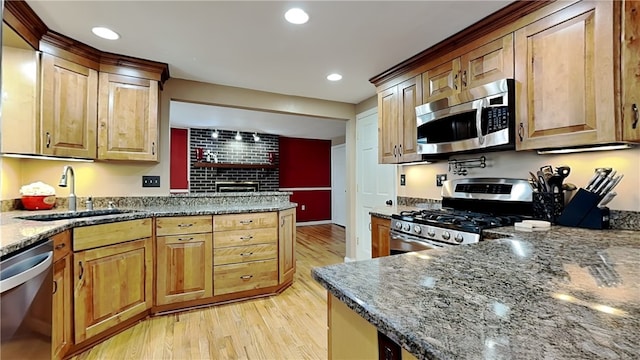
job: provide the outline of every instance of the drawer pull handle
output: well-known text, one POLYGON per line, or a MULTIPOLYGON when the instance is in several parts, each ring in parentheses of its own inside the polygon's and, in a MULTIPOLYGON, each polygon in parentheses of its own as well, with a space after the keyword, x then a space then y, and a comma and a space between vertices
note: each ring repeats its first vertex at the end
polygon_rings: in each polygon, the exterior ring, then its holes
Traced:
POLYGON ((247 241, 253 239, 253 236, 251 235, 247 236, 241 236, 240 239, 243 240, 247 241))
POLYGON ((243 225, 247 225, 252 223, 254 221, 252 220, 242 220, 239 222, 243 225))
POLYGON ((57 250, 59 250, 65 247, 67 245, 64 243, 62 243, 55 246, 56 251, 57 250))
POLYGON ((190 223, 188 224, 179 224, 178 227, 182 228, 186 227, 190 227, 194 224, 190 223))
POLYGON ((195 238, 192 237, 188 238, 178 238, 178 241, 190 241, 194 239, 195 238))
POLYGON ((253 252, 248 252, 250 253, 241 253, 240 256, 245 257, 245 256, 249 256, 253 255, 253 252))
POLYGON ((254 275, 244 275, 239 278, 243 280, 247 281, 245 280, 250 280, 253 276, 254 275))

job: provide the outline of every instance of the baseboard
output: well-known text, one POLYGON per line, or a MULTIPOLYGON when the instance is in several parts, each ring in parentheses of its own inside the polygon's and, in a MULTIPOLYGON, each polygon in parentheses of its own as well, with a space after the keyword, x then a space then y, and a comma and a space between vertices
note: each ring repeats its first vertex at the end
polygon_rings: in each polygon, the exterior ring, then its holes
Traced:
POLYGON ((328 224, 332 224, 332 221, 330 220, 322 220, 320 221, 314 221, 300 222, 296 222, 296 226, 304 226, 317 225, 328 224))
POLYGON ((357 260, 350 258, 346 256, 344 257, 344 261, 345 263, 349 262, 353 262, 357 260))

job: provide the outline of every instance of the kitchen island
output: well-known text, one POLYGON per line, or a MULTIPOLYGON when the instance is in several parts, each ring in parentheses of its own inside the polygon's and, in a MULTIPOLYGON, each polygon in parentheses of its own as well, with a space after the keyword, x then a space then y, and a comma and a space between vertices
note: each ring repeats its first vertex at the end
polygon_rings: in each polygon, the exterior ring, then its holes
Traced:
POLYGON ((487 230, 487 237, 496 239, 454 248, 425 251, 316 268, 312 270, 312 276, 326 288, 330 294, 408 352, 420 359, 529 359, 596 358, 615 359, 640 357, 640 232, 617 230, 598 231, 555 226, 549 231, 521 232, 509 227, 487 230))

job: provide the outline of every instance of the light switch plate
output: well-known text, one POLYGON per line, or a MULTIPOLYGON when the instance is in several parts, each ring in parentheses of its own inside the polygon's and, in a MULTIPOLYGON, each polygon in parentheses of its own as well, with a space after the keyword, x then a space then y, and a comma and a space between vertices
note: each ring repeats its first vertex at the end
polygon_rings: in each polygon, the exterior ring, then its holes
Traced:
POLYGON ((160 187, 160 176, 142 176, 142 187, 160 187))
POLYGON ((401 186, 405 186, 406 184, 406 178, 405 174, 401 174, 400 177, 400 184, 401 186))

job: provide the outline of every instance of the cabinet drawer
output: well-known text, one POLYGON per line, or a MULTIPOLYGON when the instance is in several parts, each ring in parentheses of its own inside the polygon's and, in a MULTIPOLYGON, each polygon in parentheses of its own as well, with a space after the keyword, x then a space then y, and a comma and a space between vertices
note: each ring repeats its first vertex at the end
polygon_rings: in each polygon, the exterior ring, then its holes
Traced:
POLYGON ((274 211, 269 213, 251 213, 241 214, 219 215, 214 216, 214 231, 220 231, 263 228, 276 227, 277 225, 277 215, 274 211))
POLYGON ((151 217, 146 219, 132 220, 112 223, 88 226, 76 228, 73 229, 73 250, 78 251, 115 244, 138 239, 151 237, 152 233, 151 227, 152 221, 151 217))
POLYGON ((171 217, 160 217, 156 218, 156 235, 159 236, 181 234, 201 233, 212 232, 212 216, 208 215, 209 216, 193 216, 171 217))
POLYGON ((52 237, 54 250, 53 251, 53 263, 60 259, 67 255, 71 250, 71 235, 70 231, 64 231, 64 232, 57 234, 52 237))
POLYGON ((260 261, 238 264, 214 266, 214 295, 219 295, 262 288, 277 285, 278 281, 277 260, 268 260, 266 261, 260 261))
POLYGON ((277 243, 277 228, 273 228, 240 230, 220 232, 214 233, 214 248, 237 246, 242 246, 266 243, 277 243))
POLYGON ((174 235, 158 237, 158 239, 162 239, 164 244, 177 244, 194 243, 198 243, 207 242, 211 243, 212 239, 212 233, 203 233, 201 234, 190 234, 174 235))
POLYGON ((215 249, 214 252, 214 266, 255 261, 262 260, 275 259, 277 254, 277 244, 258 244, 260 245, 244 246, 230 247, 215 249))

